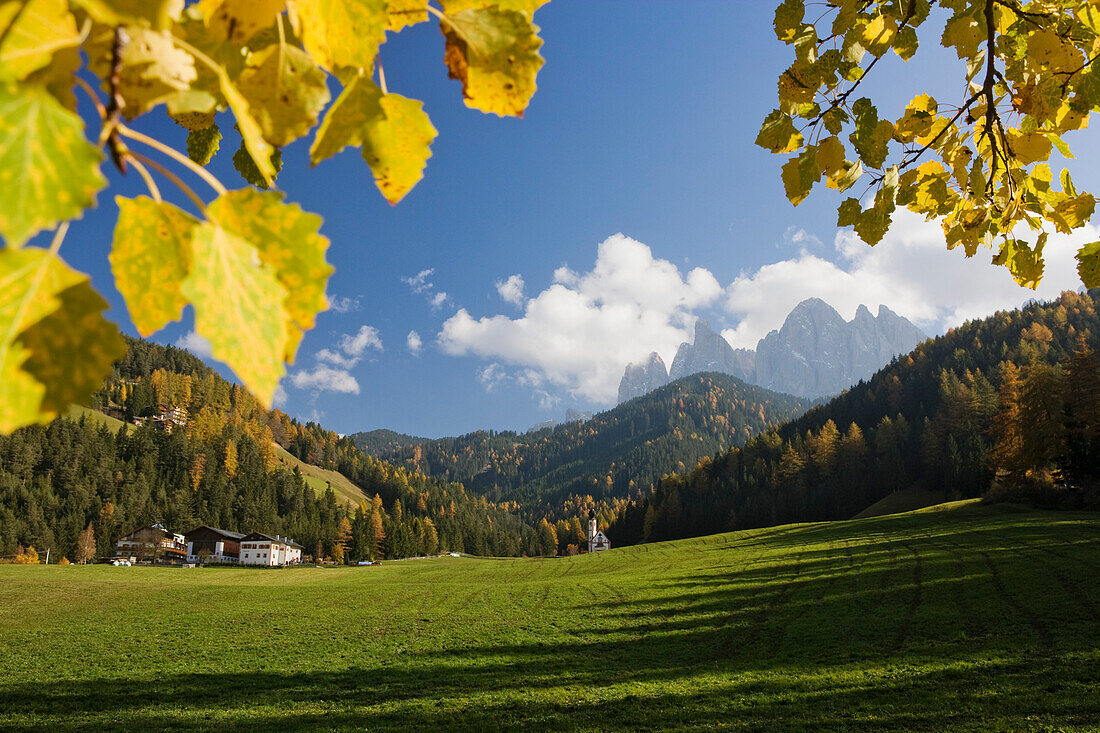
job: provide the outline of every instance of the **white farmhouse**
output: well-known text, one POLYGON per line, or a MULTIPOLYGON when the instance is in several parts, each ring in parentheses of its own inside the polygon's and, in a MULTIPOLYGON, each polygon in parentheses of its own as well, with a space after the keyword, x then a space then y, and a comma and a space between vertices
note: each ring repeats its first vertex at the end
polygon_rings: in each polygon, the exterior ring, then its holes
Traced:
POLYGON ((282 537, 278 535, 272 536, 257 532, 253 532, 244 536, 240 541, 240 564, 247 565, 279 566, 294 564, 300 564, 302 560, 302 547, 291 539, 282 537))
POLYGON ((597 529, 597 522, 594 511, 590 511, 589 516, 588 539, 588 553, 611 549, 610 543, 605 534, 597 529))

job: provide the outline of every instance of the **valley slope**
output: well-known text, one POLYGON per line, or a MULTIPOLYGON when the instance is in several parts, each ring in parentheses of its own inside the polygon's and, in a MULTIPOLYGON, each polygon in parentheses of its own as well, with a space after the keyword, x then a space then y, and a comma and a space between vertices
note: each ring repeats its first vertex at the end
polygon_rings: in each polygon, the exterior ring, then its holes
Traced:
MULTIPOLYGON (((409 470, 463 483, 466 488, 496 501, 517 502, 541 516, 552 516, 572 497, 589 497, 598 502, 642 495, 664 474, 691 468, 699 459, 725 450, 805 412, 811 402, 757 387, 725 374, 703 373, 686 377, 586 420, 528 433, 480 431, 460 437, 426 440, 384 431, 352 434, 351 438, 361 449, 409 470)), ((567 511, 576 513, 578 507, 571 504, 567 511)))

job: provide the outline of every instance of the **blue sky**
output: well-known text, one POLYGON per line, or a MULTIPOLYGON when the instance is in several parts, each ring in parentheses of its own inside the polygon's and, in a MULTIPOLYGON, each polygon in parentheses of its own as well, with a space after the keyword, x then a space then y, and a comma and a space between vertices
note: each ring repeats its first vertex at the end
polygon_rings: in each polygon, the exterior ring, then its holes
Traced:
MULTIPOLYGON (((344 433, 383 427, 432 437, 484 428, 517 429, 564 415, 566 408, 606 409, 625 362, 656 349, 668 361, 696 317, 705 316, 737 346, 751 346, 803 297, 822 296, 850 319, 858 302, 889 305, 931 333, 1030 297, 981 254, 970 263, 936 243, 936 227, 903 217, 887 240, 872 251, 835 229, 837 197, 820 190, 795 209, 784 198, 778 170, 784 160, 752 145, 761 121, 775 105, 775 80, 792 53, 774 38, 771 2, 554 0, 534 16, 545 42, 537 93, 523 119, 503 119, 464 107, 458 82, 447 79, 440 32, 431 22, 392 36, 380 54, 390 91, 422 100, 438 132, 424 180, 395 208, 382 200, 358 151, 348 151, 310 170, 305 140, 287 147, 278 186, 306 209, 323 215, 335 272, 328 290, 336 309, 322 314, 282 384, 281 408, 344 433)), ((108 271, 107 254, 116 213, 112 196, 144 193, 137 176, 113 176, 109 195, 71 230, 62 255, 92 278, 113 305, 109 316, 128 332, 135 333, 108 271)), ((866 86, 892 118, 917 92, 930 91, 947 101, 961 97, 956 61, 932 43, 907 67, 892 57, 866 86)), ((227 139, 210 168, 231 188, 243 186, 230 161, 238 141, 227 139)), ((1074 286, 1068 255, 1054 257, 1042 295, 1074 286)), ((169 122, 141 119, 136 125, 181 148, 185 134, 169 122)), ((161 343, 190 343, 191 311, 153 338, 161 343)), ((1079 186, 1096 185, 1083 167, 1075 171, 1079 186)))

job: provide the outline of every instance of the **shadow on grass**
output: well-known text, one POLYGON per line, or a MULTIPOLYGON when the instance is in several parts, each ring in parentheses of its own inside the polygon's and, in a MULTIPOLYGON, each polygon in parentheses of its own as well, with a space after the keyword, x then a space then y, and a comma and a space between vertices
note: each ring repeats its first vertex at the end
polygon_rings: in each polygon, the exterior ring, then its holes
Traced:
POLYGON ((1084 604, 1097 595, 1095 517, 1065 535, 1006 515, 980 525, 959 521, 949 528, 904 518, 883 518, 857 537, 844 526, 795 528, 769 534, 739 569, 703 570, 601 593, 598 612, 578 601, 553 618, 554 638, 495 644, 468 638, 468 646, 381 657, 351 657, 347 670, 279 671, 280 658, 257 670, 149 676, 147 672, 94 680, 27 682, 0 686, 0 727, 10 731, 165 730, 457 730, 516 729, 574 731, 598 729, 893 730, 1096 729, 1100 723, 1100 626, 1084 604), (1078 562, 1061 564, 1052 580, 1046 549, 1072 554, 1078 562))

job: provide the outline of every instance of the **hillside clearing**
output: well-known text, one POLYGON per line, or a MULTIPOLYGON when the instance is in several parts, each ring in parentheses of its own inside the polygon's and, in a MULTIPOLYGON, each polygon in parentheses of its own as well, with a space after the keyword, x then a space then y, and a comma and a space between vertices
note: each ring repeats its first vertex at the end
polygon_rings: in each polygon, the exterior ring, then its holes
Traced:
POLYGON ((297 466, 307 483, 312 487, 318 496, 322 496, 330 484, 338 500, 356 506, 361 502, 370 500, 358 486, 338 471, 326 469, 301 461, 277 444, 275 446, 278 461, 292 471, 297 466))
POLYGON ((634 547, 567 559, 431 559, 364 568, 271 570, 0 566, 0 642, 7 658, 0 670, 0 728, 11 731, 324 729, 527 729, 936 730, 1089 730, 1100 724, 1100 514, 1046 512, 965 504, 943 509, 846 522, 786 526, 634 547))

